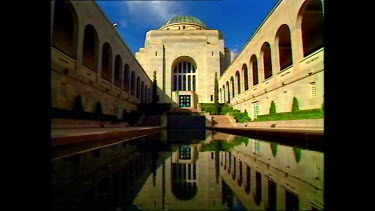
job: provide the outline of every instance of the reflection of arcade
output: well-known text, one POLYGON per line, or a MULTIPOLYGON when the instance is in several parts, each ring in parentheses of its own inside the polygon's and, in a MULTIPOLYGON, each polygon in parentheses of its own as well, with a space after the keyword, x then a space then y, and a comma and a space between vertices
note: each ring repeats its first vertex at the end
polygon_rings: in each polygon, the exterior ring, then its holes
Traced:
MULTIPOLYGON (((53 200, 52 204, 54 210, 114 210, 121 207, 125 208, 131 204, 134 198, 141 188, 147 178, 151 173, 153 168, 157 167, 157 163, 158 155, 156 151, 140 151, 139 143, 135 144, 129 141, 103 148, 99 148, 94 150, 61 159, 53 160, 52 186, 53 200)), ((141 142, 141 140, 136 141, 141 142)))
POLYGON ((196 194, 198 189, 197 185, 196 176, 196 166, 195 162, 198 155, 197 150, 197 146, 180 146, 179 148, 178 155, 173 157, 176 160, 172 160, 171 169, 171 178, 172 192, 178 199, 183 200, 189 200, 193 198, 196 194))
POLYGON ((305 150, 277 144, 249 139, 249 143, 236 146, 230 151, 220 151, 220 174, 225 182, 240 199, 247 209, 252 210, 320 210, 324 208, 323 197, 323 153, 319 152, 305 150))

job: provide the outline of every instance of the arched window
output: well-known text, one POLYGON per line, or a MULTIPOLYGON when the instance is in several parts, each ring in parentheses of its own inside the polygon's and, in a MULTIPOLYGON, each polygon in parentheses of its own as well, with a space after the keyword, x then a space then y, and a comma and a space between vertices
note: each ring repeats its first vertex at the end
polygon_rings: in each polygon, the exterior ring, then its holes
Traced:
POLYGON ((227 102, 226 99, 226 91, 225 86, 224 84, 222 88, 223 92, 223 103, 227 102))
POLYGON ((124 71, 123 87, 123 90, 129 93, 129 73, 130 75, 129 71, 130 73, 129 69, 129 65, 127 64, 125 64, 124 71))
POLYGON ((249 86, 248 85, 248 72, 247 65, 245 64, 243 64, 242 69, 242 73, 244 80, 244 89, 245 91, 248 90, 249 86))
POLYGON ((240 75, 239 71, 236 71, 235 78, 236 76, 236 80, 237 92, 238 96, 241 92, 241 82, 240 75))
POLYGON ((96 72, 97 71, 98 45, 98 38, 97 33, 95 29, 92 25, 88 25, 85 27, 84 34, 83 49, 82 60, 82 64, 88 68, 96 72))
POLYGON ((250 60, 251 68, 252 66, 253 82, 253 86, 257 85, 259 82, 258 71, 257 56, 256 58, 255 54, 253 54, 250 60))
POLYGON ((101 77, 105 79, 110 82, 111 82, 111 78, 112 62, 112 51, 110 46, 108 42, 107 42, 105 43, 104 43, 102 51, 102 62, 101 77))
POLYGON ((276 183, 270 180, 268 180, 268 210, 276 210, 277 206, 277 202, 276 199, 277 195, 276 188, 276 183))
POLYGON ((290 31, 289 27, 285 24, 281 25, 283 26, 280 26, 277 32, 276 37, 276 42, 278 46, 279 53, 280 71, 282 71, 286 68, 292 65, 292 51, 291 44, 290 31))
POLYGON ((136 86, 136 98, 138 98, 139 100, 140 96, 140 79, 141 78, 137 77, 136 86))
POLYGON ((135 96, 135 75, 134 71, 132 71, 130 81, 130 87, 131 85, 130 90, 131 88, 130 92, 131 90, 131 95, 135 96))
POLYGON ((233 76, 231 76, 230 80, 231 86, 232 99, 234 97, 235 97, 234 81, 234 80, 233 76))
POLYGON ((246 171, 246 182, 245 191, 248 195, 250 193, 251 183, 251 169, 247 164, 246 171))
POLYGON ((148 88, 146 84, 144 90, 145 91, 144 96, 144 102, 147 103, 148 103, 148 88))
POLYGON ((261 202, 262 198, 262 190, 261 173, 257 171, 256 170, 255 179, 255 191, 253 196, 254 198, 255 203, 259 206, 261 202))
POLYGON ((115 69, 114 84, 115 86, 120 87, 121 83, 121 71, 122 63, 120 55, 117 55, 115 59, 115 69))
MULTIPOLYGON (((196 67, 193 63, 189 61, 185 61, 184 59, 180 59, 181 61, 175 64, 172 69, 173 69, 173 86, 172 90, 175 91, 194 91, 196 86, 195 81, 196 74, 195 71, 196 67)), ((188 60, 190 59, 185 59, 188 60)))
POLYGON ((324 20, 322 3, 321 0, 313 0, 309 1, 305 1, 305 4, 301 8, 300 13, 299 11, 298 21, 301 25, 302 37, 304 57, 305 57, 319 49, 324 46, 323 33, 323 20, 324 20))
POLYGON ((52 42, 52 46, 57 49, 64 53, 71 58, 76 59, 76 47, 78 27, 78 22, 76 13, 74 8, 71 3, 72 2, 60 0, 56 0, 55 4, 54 17, 53 29, 52 42))
POLYGON ((227 93, 227 103, 230 103, 230 98, 231 100, 230 93, 229 83, 227 80, 226 84, 227 90, 226 89, 227 93))
POLYGON ((141 85, 141 90, 140 97, 142 104, 144 101, 144 83, 142 80, 141 85))
POLYGON ((270 46, 268 42, 265 42, 262 47, 261 52, 263 60, 264 75, 264 79, 267 79, 271 77, 272 75, 272 71, 271 50, 270 46))

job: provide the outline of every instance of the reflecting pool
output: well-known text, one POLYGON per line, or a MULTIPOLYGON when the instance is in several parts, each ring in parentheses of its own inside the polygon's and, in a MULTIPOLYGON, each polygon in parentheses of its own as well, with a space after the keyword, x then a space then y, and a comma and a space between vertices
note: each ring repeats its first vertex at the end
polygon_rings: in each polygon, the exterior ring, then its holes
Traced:
POLYGON ((131 140, 119 140, 113 143, 80 150, 72 149, 64 149, 65 156, 55 157, 52 161, 52 204, 53 210, 111 210, 115 211, 120 210, 324 210, 324 153, 303 148, 288 146, 273 142, 211 131, 205 130, 169 130, 153 135, 131 140))

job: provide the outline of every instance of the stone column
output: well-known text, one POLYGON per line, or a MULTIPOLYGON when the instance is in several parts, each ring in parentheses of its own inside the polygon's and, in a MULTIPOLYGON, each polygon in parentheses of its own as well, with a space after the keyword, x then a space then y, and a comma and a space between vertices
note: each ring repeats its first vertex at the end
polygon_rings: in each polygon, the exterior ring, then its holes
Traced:
POLYGON ((54 17, 55 2, 54 0, 53 0, 50 1, 51 7, 51 44, 52 42, 53 31, 54 17))
POLYGON ((279 73, 281 71, 280 66, 280 60, 279 43, 279 38, 276 38, 276 42, 271 44, 270 42, 271 49, 271 53, 272 71, 272 75, 273 77, 279 73))
POLYGON ((298 71, 299 69, 299 64, 304 57, 303 52, 303 45, 302 32, 301 25, 302 17, 298 17, 296 24, 291 29, 291 35, 290 33, 291 39, 292 56, 293 62, 293 69, 294 71, 298 71))
POLYGON ((276 184, 276 210, 285 210, 285 189, 281 184, 277 183, 276 184))
POLYGON ((76 48, 76 63, 75 72, 79 74, 81 73, 80 71, 82 62, 83 50, 84 31, 84 25, 80 22, 79 21, 77 28, 76 48))

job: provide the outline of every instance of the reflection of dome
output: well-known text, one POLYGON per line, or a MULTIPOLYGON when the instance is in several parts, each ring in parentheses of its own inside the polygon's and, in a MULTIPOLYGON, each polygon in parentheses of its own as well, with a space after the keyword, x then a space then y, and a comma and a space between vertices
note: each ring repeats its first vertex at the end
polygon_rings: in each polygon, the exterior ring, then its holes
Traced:
POLYGON ((161 30, 165 29, 169 30, 170 27, 177 26, 183 26, 184 28, 179 28, 181 29, 185 29, 185 27, 189 26, 190 27, 186 29, 193 29, 191 28, 194 27, 194 29, 207 29, 207 26, 199 19, 195 17, 191 16, 175 16, 166 22, 160 29, 161 30))

